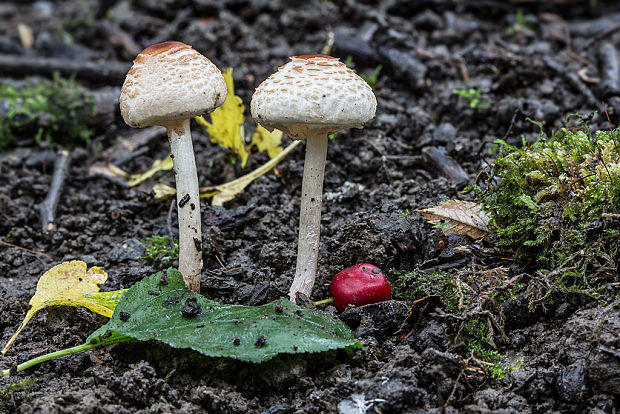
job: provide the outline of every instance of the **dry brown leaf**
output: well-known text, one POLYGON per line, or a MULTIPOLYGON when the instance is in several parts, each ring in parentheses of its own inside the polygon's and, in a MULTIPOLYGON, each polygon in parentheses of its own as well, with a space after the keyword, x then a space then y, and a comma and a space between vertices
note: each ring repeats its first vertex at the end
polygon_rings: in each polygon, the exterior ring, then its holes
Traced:
POLYGON ((488 227, 490 218, 486 212, 482 211, 481 206, 473 202, 457 200, 450 200, 436 207, 415 211, 421 214, 424 219, 433 224, 438 225, 446 235, 452 233, 467 235, 474 239, 486 239, 491 232, 488 227), (448 225, 442 225, 442 221, 448 221, 448 225))

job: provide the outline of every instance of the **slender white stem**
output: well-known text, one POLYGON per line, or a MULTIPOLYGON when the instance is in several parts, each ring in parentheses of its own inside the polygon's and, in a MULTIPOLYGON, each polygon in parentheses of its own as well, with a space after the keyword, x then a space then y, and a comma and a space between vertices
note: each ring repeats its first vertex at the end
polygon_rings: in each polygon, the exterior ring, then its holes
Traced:
POLYGON ((316 278, 319 247, 323 181, 328 140, 327 134, 323 132, 309 131, 307 139, 302 187, 298 249, 296 272, 289 294, 290 300, 295 301, 297 291, 310 297, 316 278))
POLYGON ((176 125, 166 126, 172 154, 176 182, 179 234, 179 269, 189 289, 200 292, 200 278, 202 267, 202 245, 199 188, 190 129, 190 120, 188 119, 176 125))

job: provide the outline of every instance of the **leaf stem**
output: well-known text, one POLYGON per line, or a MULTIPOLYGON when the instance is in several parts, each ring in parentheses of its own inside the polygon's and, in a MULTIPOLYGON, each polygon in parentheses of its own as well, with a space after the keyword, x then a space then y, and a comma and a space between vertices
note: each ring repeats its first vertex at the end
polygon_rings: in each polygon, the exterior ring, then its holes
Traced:
POLYGON ((13 375, 33 366, 53 359, 92 349, 100 346, 109 345, 120 342, 128 341, 132 339, 131 337, 119 335, 114 335, 106 340, 94 341, 73 347, 64 349, 50 353, 34 358, 22 363, 11 369, 2 370, 1 376, 13 375))
POLYGON ((334 298, 332 297, 325 299, 314 302, 314 305, 317 306, 325 304, 330 304, 334 302, 334 298))

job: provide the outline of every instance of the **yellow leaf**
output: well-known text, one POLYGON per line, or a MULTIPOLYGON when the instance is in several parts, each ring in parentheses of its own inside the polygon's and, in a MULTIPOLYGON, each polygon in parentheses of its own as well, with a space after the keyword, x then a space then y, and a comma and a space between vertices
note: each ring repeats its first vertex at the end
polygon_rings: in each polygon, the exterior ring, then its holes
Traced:
POLYGON ((1 352, 4 355, 12 345, 18 335, 35 313, 48 306, 59 305, 85 307, 92 311, 108 317, 112 316, 115 307, 125 290, 109 292, 100 292, 98 286, 106 281, 107 275, 103 269, 98 267, 92 267, 88 270, 85 262, 77 261, 65 262, 55 266, 43 274, 39 280, 35 294, 29 302, 31 307, 20 326, 1 352))
POLYGON ((169 199, 175 196, 176 192, 175 188, 169 186, 161 183, 158 183, 153 186, 152 190, 154 194, 154 198, 158 200, 164 200, 169 199))
POLYGON ((168 171, 173 169, 173 160, 169 154, 165 159, 161 160, 155 160, 150 168, 145 172, 141 174, 134 174, 130 175, 127 183, 131 187, 135 186, 147 180, 160 171, 168 171))
POLYGON ((245 175, 230 182, 215 186, 214 189, 221 191, 213 196, 212 206, 222 206, 224 202, 234 199, 242 190, 254 180, 267 172, 274 167, 292 151, 295 147, 301 143, 301 140, 296 140, 274 158, 269 161, 258 168, 245 175))
MULTIPOLYGON (((204 187, 200 189, 200 198, 213 197, 212 205, 217 206, 222 206, 222 204, 233 199, 241 192, 254 180, 267 172, 273 168, 287 156, 295 147, 301 143, 299 139, 290 144, 276 156, 266 163, 247 174, 232 181, 211 187, 204 187)), ((156 199, 162 200, 171 198, 176 195, 176 189, 163 184, 157 184, 153 186, 153 191, 156 199)))
POLYGON ((89 175, 106 175, 112 177, 119 177, 125 180, 128 176, 128 174, 120 168, 110 163, 106 164, 102 163, 94 163, 89 169, 89 175))
MULTIPOLYGON (((154 198, 159 200, 163 200, 170 199, 176 196, 176 189, 172 187, 168 186, 164 184, 158 183, 153 186, 152 190, 154 194, 154 198)), ((212 187, 204 187, 200 189, 199 196, 205 198, 213 196, 219 192, 212 187)))
POLYGON ((283 135, 282 131, 275 129, 271 132, 270 132, 259 124, 254 132, 249 148, 256 146, 259 152, 267 151, 270 158, 273 158, 279 154, 283 149, 281 146, 282 137, 283 135))
POLYGON ((211 141, 216 144, 229 149, 241 159, 241 168, 245 167, 249 155, 244 142, 244 131, 243 124, 245 120, 244 111, 244 106, 240 97, 234 94, 234 86, 231 67, 223 72, 227 87, 227 97, 224 103, 211 113, 211 123, 207 122, 203 117, 196 117, 195 120, 206 127, 208 133, 211 141))

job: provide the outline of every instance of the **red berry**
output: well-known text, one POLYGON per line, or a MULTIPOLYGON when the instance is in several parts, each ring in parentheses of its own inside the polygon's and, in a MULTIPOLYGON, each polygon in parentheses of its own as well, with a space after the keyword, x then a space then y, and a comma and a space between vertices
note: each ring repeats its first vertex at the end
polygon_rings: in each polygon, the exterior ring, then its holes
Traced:
POLYGON ((329 287, 330 293, 334 299, 334 305, 338 312, 342 312, 349 304, 357 307, 363 305, 385 301, 391 299, 391 287, 383 273, 377 266, 370 264, 365 263, 352 266, 338 273, 333 279, 329 287))

